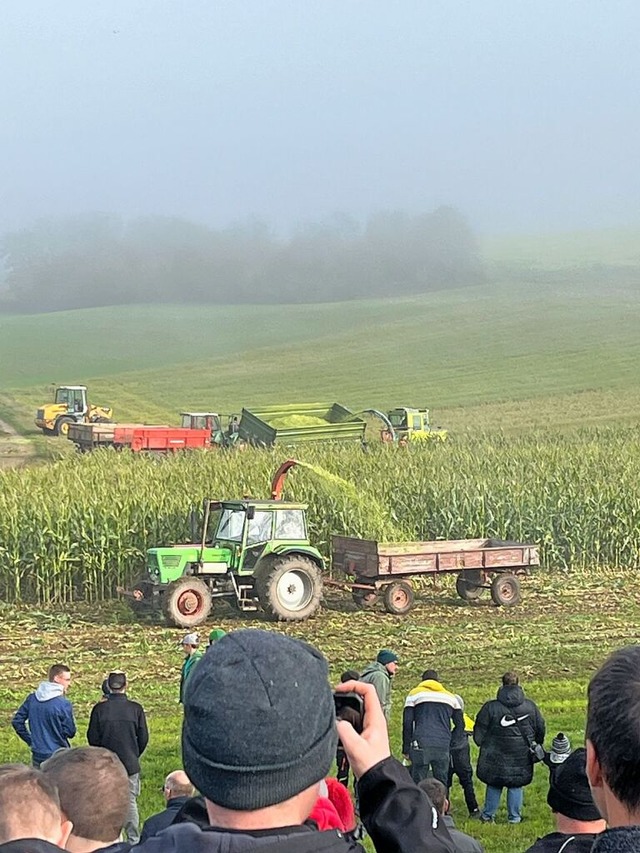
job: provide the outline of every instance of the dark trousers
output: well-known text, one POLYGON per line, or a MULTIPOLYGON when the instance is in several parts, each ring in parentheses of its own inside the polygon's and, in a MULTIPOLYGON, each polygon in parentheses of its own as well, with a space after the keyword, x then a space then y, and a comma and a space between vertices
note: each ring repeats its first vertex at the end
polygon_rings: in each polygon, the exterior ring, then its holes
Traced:
POLYGON ((465 743, 461 748, 452 749, 450 753, 451 758, 450 763, 447 782, 447 786, 450 790, 453 780, 454 773, 457 776, 463 790, 466 805, 470 813, 475 812, 479 808, 474 789, 473 782, 473 771, 471 763, 469 743, 467 739, 465 743))
POLYGON ((448 749, 441 747, 423 747, 417 750, 411 750, 409 754, 411 762, 411 773, 413 780, 417 783, 431 776, 439 780, 447 786, 450 758, 448 749))
POLYGON ((339 782, 347 788, 349 783, 349 778, 350 764, 341 742, 338 742, 336 757, 337 769, 336 777, 338 782, 339 782))

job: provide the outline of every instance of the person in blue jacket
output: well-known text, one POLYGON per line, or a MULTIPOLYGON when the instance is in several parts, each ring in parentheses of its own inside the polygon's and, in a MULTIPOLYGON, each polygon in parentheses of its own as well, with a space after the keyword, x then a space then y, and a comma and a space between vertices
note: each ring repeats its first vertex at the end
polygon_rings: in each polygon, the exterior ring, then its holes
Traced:
POLYGON ((69 667, 62 664, 55 664, 50 668, 47 681, 42 681, 35 692, 31 693, 16 712, 12 720, 12 725, 17 734, 31 749, 33 766, 39 768, 40 764, 61 748, 70 748, 69 740, 77 734, 72 705, 65 695, 70 685, 71 675, 69 667))

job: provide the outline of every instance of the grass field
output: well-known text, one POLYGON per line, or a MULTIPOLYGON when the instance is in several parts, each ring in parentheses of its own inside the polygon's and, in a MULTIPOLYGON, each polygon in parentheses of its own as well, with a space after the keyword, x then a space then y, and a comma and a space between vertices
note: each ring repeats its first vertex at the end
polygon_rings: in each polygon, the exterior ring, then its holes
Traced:
MULTIPOLYGON (((426 589, 410 619, 399 619, 382 613, 355 611, 349 600, 336 594, 316 618, 304 624, 285 627, 258 620, 230 618, 225 606, 210 624, 226 628, 259 627, 280 630, 317 644, 329 659, 334 681, 344 669, 366 664, 382 645, 396 649, 402 665, 394 685, 394 702, 391 737, 394 754, 400 755, 401 712, 404 695, 417 683, 424 668, 436 666, 445 685, 462 693, 470 714, 475 715, 483 702, 494 697, 502 671, 513 668, 520 672, 527 694, 539 704, 546 718, 550 738, 560 729, 568 733, 575 747, 584 740, 585 688, 592 671, 610 650, 637 639, 637 625, 640 618, 640 595, 636 585, 629 587, 624 572, 602 572, 569 577, 540 574, 527 580, 523 604, 515 610, 491 607, 488 602, 462 603, 448 581, 426 589)), ((76 611, 21 609, 3 612, 1 659, 6 679, 0 694, 0 714, 6 723, 0 729, 0 750, 5 760, 28 760, 28 753, 7 724, 13 711, 41 677, 47 663, 64 658, 73 668, 72 697, 79 723, 78 744, 83 743, 91 705, 98 699, 101 680, 110 668, 121 667, 129 673, 131 697, 142 702, 148 713, 152 741, 143 761, 142 814, 147 815, 161 807, 159 790, 165 773, 180 765, 179 737, 181 714, 177 694, 181 652, 176 646, 179 630, 135 623, 124 606, 114 604, 97 610, 80 606, 76 611)), ((524 822, 517 827, 507 826, 503 803, 496 826, 482 826, 465 819, 466 811, 457 782, 453 790, 454 814, 459 826, 480 837, 488 853, 512 853, 525 848, 553 825, 546 803, 547 770, 538 765, 533 785, 525 791, 524 822)), ((484 789, 476 783, 479 798, 484 789)))
POLYGON ((337 399, 354 408, 407 404, 431 406, 436 421, 456 430, 509 429, 633 421, 640 412, 640 334, 640 291, 633 276, 612 286, 592 281, 579 288, 575 282, 492 284, 412 299, 307 306, 194 308, 175 306, 108 309, 0 319, 0 416, 32 432, 33 411, 52 394, 48 383, 88 383, 94 401, 112 403, 117 419, 175 423, 180 409, 212 409, 224 412, 279 402, 337 399))
MULTIPOLYGON (((33 410, 50 396, 50 383, 88 383, 93 401, 113 404, 117 419, 175 423, 180 409, 215 409, 225 413, 271 403, 334 399, 354 408, 429 405, 436 423, 449 427, 452 442, 435 457, 399 454, 396 469, 376 449, 351 470, 366 501, 373 496, 417 536, 465 534, 471 520, 482 531, 511 531, 536 537, 562 566, 561 555, 573 550, 580 572, 541 572, 526 581, 523 605, 511 610, 461 602, 449 581, 423 587, 419 604, 407 619, 356 610, 338 595, 309 623, 286 627, 234 617, 223 609, 212 623, 228 629, 256 625, 306 638, 326 652, 335 679, 343 669, 368 662, 383 645, 402 655, 390 738, 398 756, 402 699, 427 666, 437 666, 445 683, 463 694, 472 715, 495 693, 501 672, 514 667, 547 718, 549 739, 562 728, 577 746, 584 738, 585 685, 608 650, 637 640, 640 593, 628 574, 638 565, 637 452, 640 411, 640 309, 638 232, 628 231, 485 241, 490 281, 483 285, 409 299, 300 306, 130 307, 27 316, 0 316, 0 416, 30 440, 40 460, 68 454, 68 442, 36 436, 33 410), (462 461, 475 453, 476 467, 462 461), (505 483, 500 493, 488 483, 505 483)), ((146 546, 165 536, 182 536, 187 505, 201 493, 240 488, 262 494, 276 458, 266 455, 263 461, 233 457, 166 464, 140 459, 100 474, 100 460, 63 460, 58 466, 0 474, 5 536, 0 548, 4 565, 29 578, 36 552, 43 568, 63 574, 80 546, 89 572, 127 572, 146 546), (123 539, 110 538, 114 518, 123 530, 123 539)), ((41 608, 1 605, 0 658, 7 674, 0 692, 0 743, 5 761, 28 757, 7 723, 12 712, 54 659, 66 659, 74 669, 73 694, 83 743, 89 711, 106 671, 117 666, 129 671, 132 698, 141 699, 149 714, 152 742, 145 760, 141 810, 145 816, 161 807, 159 787, 166 772, 179 766, 178 630, 136 623, 122 604, 41 608)), ((480 837, 488 853, 521 851, 553 825, 546 803, 546 771, 540 766, 525 796, 525 822, 510 828, 503 810, 495 827, 467 823, 459 788, 452 793, 458 825, 480 837)), ((363 510, 296 475, 291 485, 297 498, 311 501, 312 531, 325 548, 330 528, 367 534, 371 524, 363 510)), ((10 454, 25 453, 22 437, 4 436, 10 454)), ((325 465, 340 474, 339 454, 325 465)))

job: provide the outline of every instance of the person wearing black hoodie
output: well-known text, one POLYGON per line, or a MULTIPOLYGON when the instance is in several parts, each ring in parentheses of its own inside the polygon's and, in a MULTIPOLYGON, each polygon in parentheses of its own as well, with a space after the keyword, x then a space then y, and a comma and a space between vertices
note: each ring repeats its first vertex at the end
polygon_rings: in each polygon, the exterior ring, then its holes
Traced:
POLYGON ((537 746, 540 756, 545 734, 545 722, 539 709, 533 701, 526 698, 515 672, 506 672, 502 678, 502 684, 497 693, 497 698, 484 704, 477 715, 474 728, 474 739, 480 750, 477 768, 477 777, 487 785, 485 802, 481 815, 483 822, 493 822, 498 808, 503 788, 507 789, 508 823, 516 824, 520 822, 523 798, 523 787, 531 783, 533 776, 533 766, 537 758, 533 753, 537 746))

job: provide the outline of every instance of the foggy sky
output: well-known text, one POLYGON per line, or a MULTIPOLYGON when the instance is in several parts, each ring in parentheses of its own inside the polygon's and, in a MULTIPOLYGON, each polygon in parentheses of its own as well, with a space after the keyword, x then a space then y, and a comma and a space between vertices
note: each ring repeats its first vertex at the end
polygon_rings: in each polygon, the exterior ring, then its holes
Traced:
POLYGON ((2 0, 0 31, 0 232, 28 225, 35 217, 108 210, 130 216, 153 214, 178 215, 218 226, 257 213, 282 228, 339 210, 361 217, 380 209, 430 210, 442 203, 459 207, 479 231, 535 230, 640 223, 639 133, 640 51, 640 2, 633 0, 250 0, 2 0))

